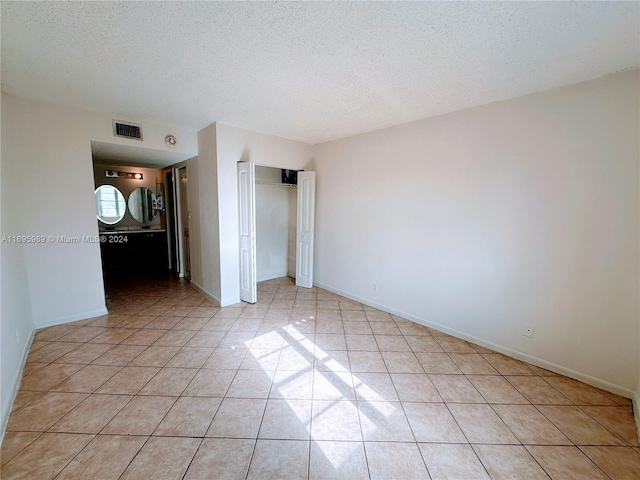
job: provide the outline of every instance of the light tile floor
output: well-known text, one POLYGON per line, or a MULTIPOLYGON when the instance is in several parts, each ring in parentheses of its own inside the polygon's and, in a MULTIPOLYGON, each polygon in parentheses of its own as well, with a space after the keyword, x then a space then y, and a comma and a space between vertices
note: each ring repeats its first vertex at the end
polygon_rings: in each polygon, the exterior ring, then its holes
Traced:
POLYGON ((2 478, 182 478, 391 479, 430 478, 437 479, 640 478, 640 452, 630 400, 527 364, 319 289, 298 289, 286 278, 260 283, 258 304, 240 304, 220 309, 182 281, 167 279, 109 289, 109 315, 37 331, 2 446, 2 478))

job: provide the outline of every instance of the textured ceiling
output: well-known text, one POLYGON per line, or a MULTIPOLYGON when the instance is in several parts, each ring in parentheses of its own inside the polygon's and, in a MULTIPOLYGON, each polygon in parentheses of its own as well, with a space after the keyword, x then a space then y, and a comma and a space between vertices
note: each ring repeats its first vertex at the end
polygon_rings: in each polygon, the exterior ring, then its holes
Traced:
POLYGON ((8 93, 112 114, 118 118, 155 121, 198 130, 216 121, 311 143, 316 143, 594 78, 639 65, 639 2, 580 2, 358 3, 122 2, 2 2, 2 89, 8 93))

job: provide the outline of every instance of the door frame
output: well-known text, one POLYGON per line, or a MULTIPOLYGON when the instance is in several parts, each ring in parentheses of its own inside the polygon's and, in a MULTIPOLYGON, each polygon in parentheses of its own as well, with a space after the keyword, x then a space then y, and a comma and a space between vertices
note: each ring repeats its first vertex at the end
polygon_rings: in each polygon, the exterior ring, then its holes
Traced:
POLYGON ((176 264, 179 278, 188 278, 185 271, 185 248, 183 236, 183 223, 189 221, 188 218, 183 220, 182 211, 180 176, 180 170, 184 168, 186 174, 186 162, 182 162, 181 164, 177 164, 172 168, 173 176, 173 193, 175 210, 174 221, 174 226, 176 242, 178 251, 177 254, 176 264))
MULTIPOLYGON (((239 273, 239 291, 241 300, 254 304, 257 300, 256 244, 255 166, 259 166, 279 169, 283 167, 268 165, 259 165, 254 162, 244 161, 238 161, 238 174, 237 178, 238 194, 239 273), (251 183, 250 188, 243 186, 243 180, 251 183), (243 224, 247 227, 248 232, 243 232, 243 224), (241 175, 243 171, 247 173, 242 179, 241 175), (247 207, 247 211, 243 211, 243 207, 247 207)), ((315 193, 316 171, 305 171, 306 175, 305 180, 311 182, 309 204, 308 228, 301 232, 300 226, 302 211, 301 204, 303 200, 299 184, 297 185, 296 238, 296 285, 306 288, 313 288, 313 263, 315 224, 315 193), (303 247, 306 248, 307 257, 306 270, 302 266, 301 257, 303 247), (302 267, 307 273, 303 278, 298 278, 302 267), (306 242, 301 242, 304 235, 306 242)))
POLYGON ((178 273, 177 260, 177 239, 175 231, 175 214, 174 181, 174 172, 172 167, 171 167, 163 171, 165 187, 164 197, 166 215, 165 219, 166 223, 167 241, 168 263, 169 270, 177 274, 178 273))

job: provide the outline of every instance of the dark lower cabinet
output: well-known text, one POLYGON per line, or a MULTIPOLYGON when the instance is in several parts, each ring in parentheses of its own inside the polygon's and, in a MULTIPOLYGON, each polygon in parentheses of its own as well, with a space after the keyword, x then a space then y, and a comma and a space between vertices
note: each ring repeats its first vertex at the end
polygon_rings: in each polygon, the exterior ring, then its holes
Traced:
POLYGON ((166 231, 155 231, 146 230, 131 232, 100 232, 102 262, 104 273, 115 271, 167 271, 168 265, 166 231))

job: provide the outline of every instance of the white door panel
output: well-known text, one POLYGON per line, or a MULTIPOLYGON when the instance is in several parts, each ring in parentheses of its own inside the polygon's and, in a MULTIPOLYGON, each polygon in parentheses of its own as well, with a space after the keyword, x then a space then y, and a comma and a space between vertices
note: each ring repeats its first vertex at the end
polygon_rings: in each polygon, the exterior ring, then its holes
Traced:
POLYGON ((240 296, 241 300, 254 304, 257 300, 256 257, 256 231, 255 208, 255 164, 251 162, 238 162, 239 218, 240 256, 240 296))
POLYGON ((296 268, 296 285, 302 287, 311 288, 313 285, 313 262, 314 240, 315 194, 315 172, 302 171, 298 172, 297 203, 296 268))

